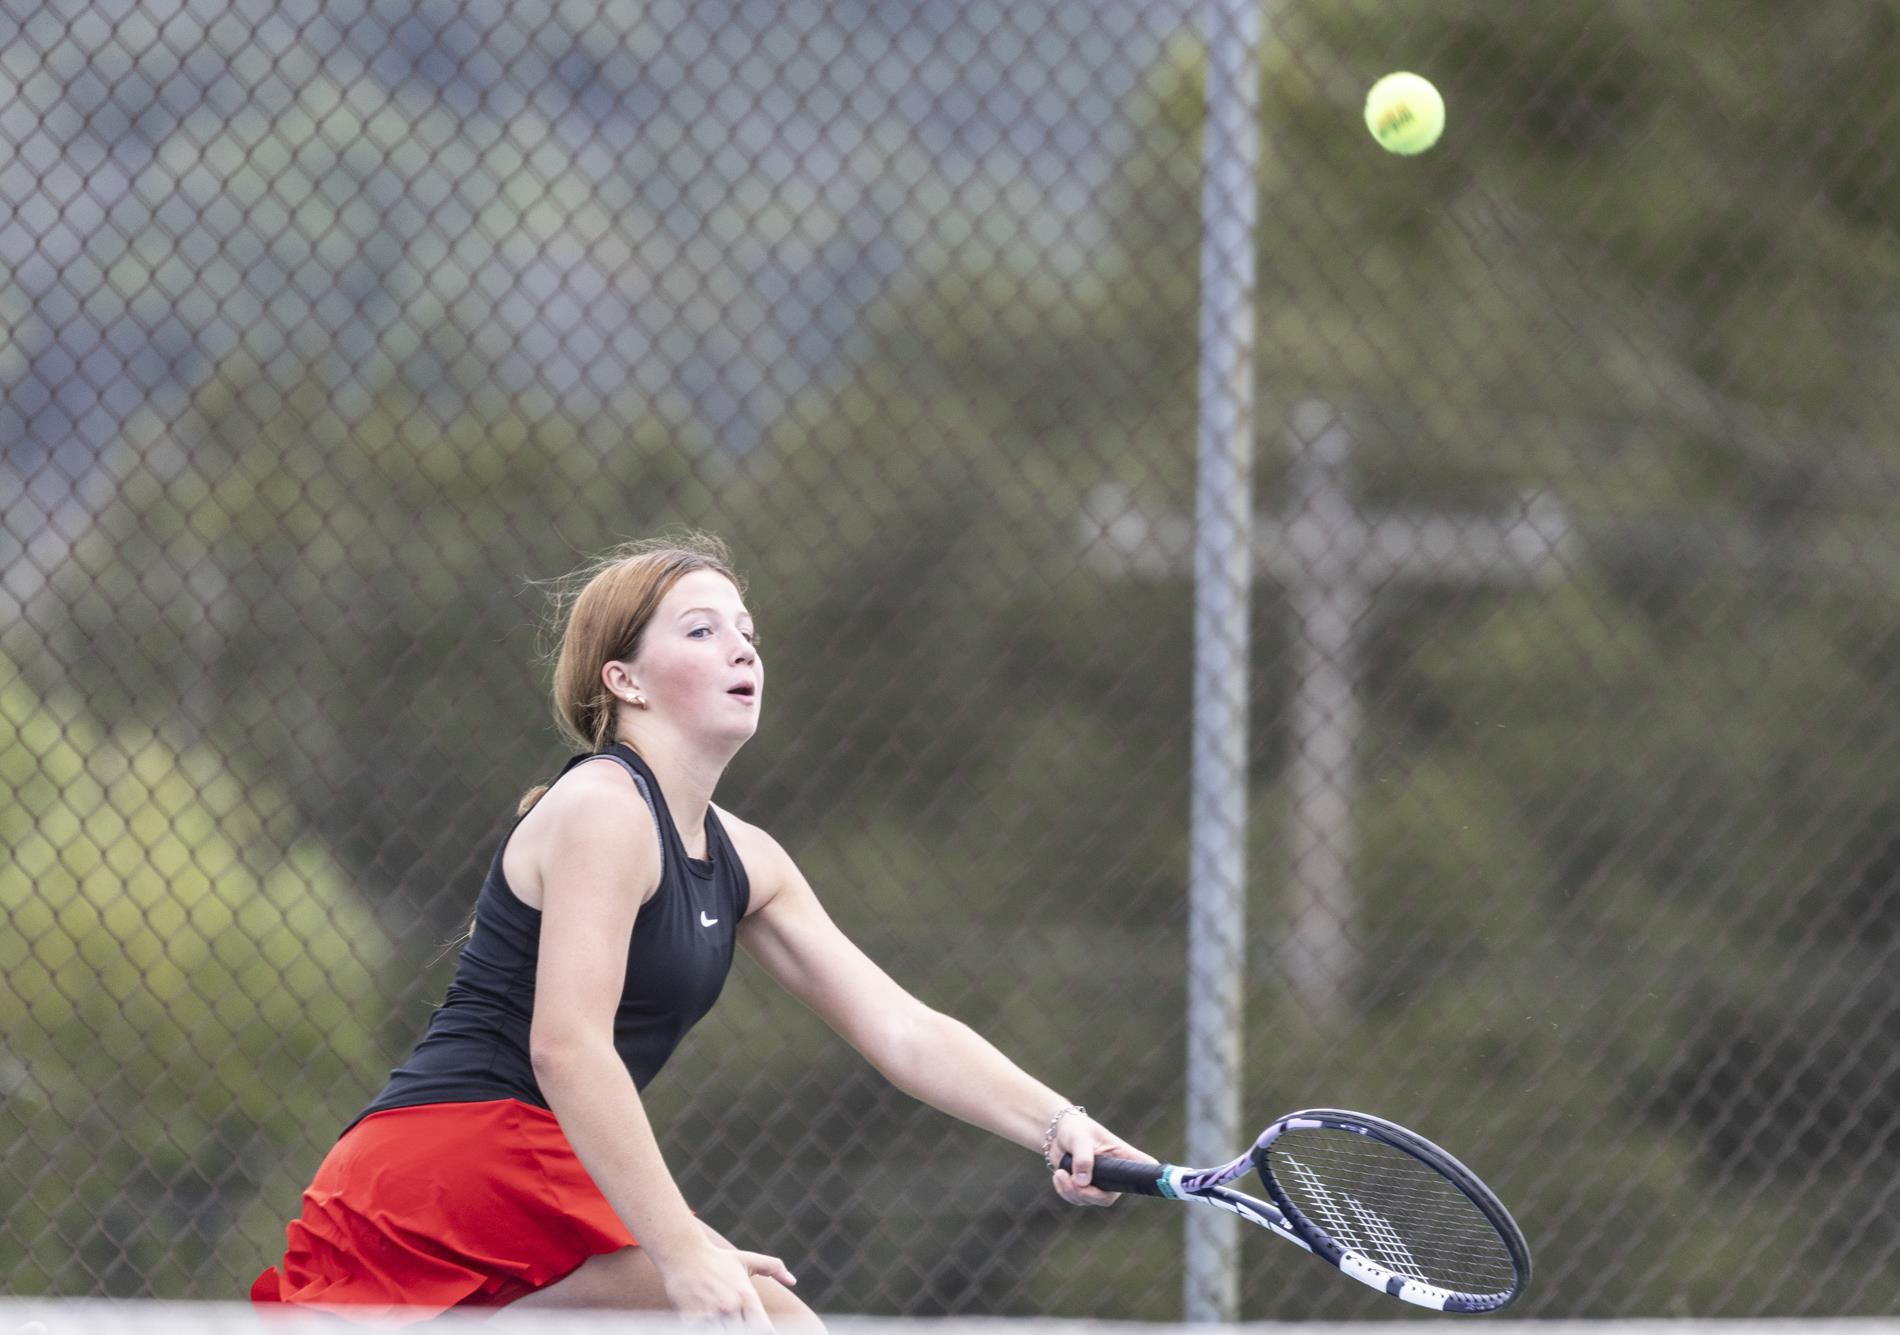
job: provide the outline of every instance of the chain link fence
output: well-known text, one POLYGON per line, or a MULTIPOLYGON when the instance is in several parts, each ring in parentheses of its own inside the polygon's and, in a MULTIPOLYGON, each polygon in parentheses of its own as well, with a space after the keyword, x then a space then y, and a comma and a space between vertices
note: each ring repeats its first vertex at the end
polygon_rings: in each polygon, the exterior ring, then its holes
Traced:
MULTIPOLYGON (((719 797, 786 843, 843 926, 902 982, 1157 1154, 1179 1154, 1182 1113, 1202 44, 1186 0, 859 3, 9 2, 0 11, 0 1215, 0 1291, 229 1297, 270 1261, 322 1152, 419 1033, 454 964, 446 952, 519 794, 565 758, 546 711, 542 581, 621 539, 691 524, 722 533, 750 575, 774 698, 719 797)), ((1900 902, 1900 547, 1900 4, 1273 0, 1264 10, 1257 347, 1259 444, 1244 1051, 1248 1120, 1315 1103, 1366 1107, 1446 1141, 1513 1203, 1540 1259, 1532 1315, 1821 1314, 1891 1311, 1900 1281, 1900 902), (1365 87, 1396 67, 1429 75, 1451 107, 1446 141, 1415 161, 1382 155, 1359 123, 1365 87)), ((1177 1317, 1180 1213, 1063 1208, 1024 1153, 907 1101, 745 964, 647 1099, 686 1194, 714 1225, 791 1261, 822 1311, 1177 1317)), ((1374 1315, 1382 1300, 1250 1241, 1240 1302, 1247 1319, 1374 1315)))

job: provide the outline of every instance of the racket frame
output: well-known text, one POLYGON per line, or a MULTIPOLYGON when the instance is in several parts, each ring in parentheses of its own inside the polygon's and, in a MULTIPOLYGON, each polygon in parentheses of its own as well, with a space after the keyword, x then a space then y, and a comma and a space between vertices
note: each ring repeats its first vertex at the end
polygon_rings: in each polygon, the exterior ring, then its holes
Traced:
POLYGON ((1523 1234, 1503 1204, 1476 1175, 1438 1145, 1399 1125, 1364 1113, 1322 1108, 1291 1113, 1268 1125, 1247 1153, 1209 1170, 1098 1157, 1091 1182, 1102 1190, 1154 1196, 1213 1206, 1252 1222, 1316 1256, 1361 1283, 1412 1304, 1434 1310, 1463 1313, 1486 1313, 1506 1306, 1525 1290, 1531 1276, 1531 1259, 1523 1234), (1339 1242, 1302 1212, 1270 1170, 1269 1149, 1288 1130, 1323 1129, 1357 1133, 1415 1158, 1437 1172, 1463 1194, 1497 1232, 1511 1259, 1517 1281, 1508 1292, 1483 1294, 1447 1289, 1401 1274, 1339 1242), (1250 1171, 1257 1171, 1273 1199, 1270 1203, 1234 1190, 1228 1185, 1250 1171))
POLYGON ((1287 1227, 1307 1242, 1309 1251, 1358 1281, 1407 1302, 1436 1310, 1465 1313, 1496 1311, 1514 1301, 1530 1280, 1531 1262, 1528 1247, 1518 1226, 1498 1197, 1470 1170, 1441 1147, 1402 1126, 1370 1115, 1346 1110, 1322 1108, 1305 1110, 1282 1117, 1263 1131, 1248 1155, 1287 1227), (1517 1281, 1508 1291, 1475 1293, 1444 1288, 1402 1274, 1339 1242, 1302 1212, 1271 1170, 1269 1149, 1288 1130, 1323 1129, 1357 1134, 1411 1156, 1438 1173, 1467 1198, 1497 1233, 1510 1257, 1517 1281))

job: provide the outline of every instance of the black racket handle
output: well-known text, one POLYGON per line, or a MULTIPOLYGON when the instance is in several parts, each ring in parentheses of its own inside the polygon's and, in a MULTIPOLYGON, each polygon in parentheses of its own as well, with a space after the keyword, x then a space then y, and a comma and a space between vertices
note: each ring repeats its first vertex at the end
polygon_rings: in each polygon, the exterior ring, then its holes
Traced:
MULTIPOLYGON (((1090 1185, 1109 1192, 1159 1196, 1163 1195, 1158 1183, 1169 1166, 1164 1164, 1131 1161, 1099 1156, 1094 1161, 1090 1185)), ((1072 1170, 1072 1155, 1064 1154, 1058 1165, 1065 1170, 1072 1170)))

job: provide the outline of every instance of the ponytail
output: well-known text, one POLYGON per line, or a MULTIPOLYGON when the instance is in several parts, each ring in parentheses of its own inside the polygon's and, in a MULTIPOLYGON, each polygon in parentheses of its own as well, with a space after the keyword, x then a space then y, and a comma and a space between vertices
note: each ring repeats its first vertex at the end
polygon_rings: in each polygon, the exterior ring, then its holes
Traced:
MULTIPOLYGON (((610 742, 615 718, 612 708, 612 697, 604 693, 599 701, 591 702, 583 713, 592 720, 590 728, 593 752, 597 753, 605 749, 610 742)), ((541 783, 527 790, 519 800, 516 811, 517 818, 524 816, 551 787, 551 783, 541 783)))

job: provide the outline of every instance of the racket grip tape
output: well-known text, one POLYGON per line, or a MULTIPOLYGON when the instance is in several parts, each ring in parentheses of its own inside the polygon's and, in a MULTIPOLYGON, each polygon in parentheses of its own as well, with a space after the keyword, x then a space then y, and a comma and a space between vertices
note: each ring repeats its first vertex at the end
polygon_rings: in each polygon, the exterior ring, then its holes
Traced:
MULTIPOLYGON (((1107 1192, 1160 1196, 1164 1195, 1159 1184, 1169 1165, 1164 1164, 1131 1161, 1099 1156, 1094 1161, 1090 1185, 1107 1192)), ((1065 1170, 1072 1170, 1072 1156, 1064 1154, 1058 1165, 1065 1170)))

